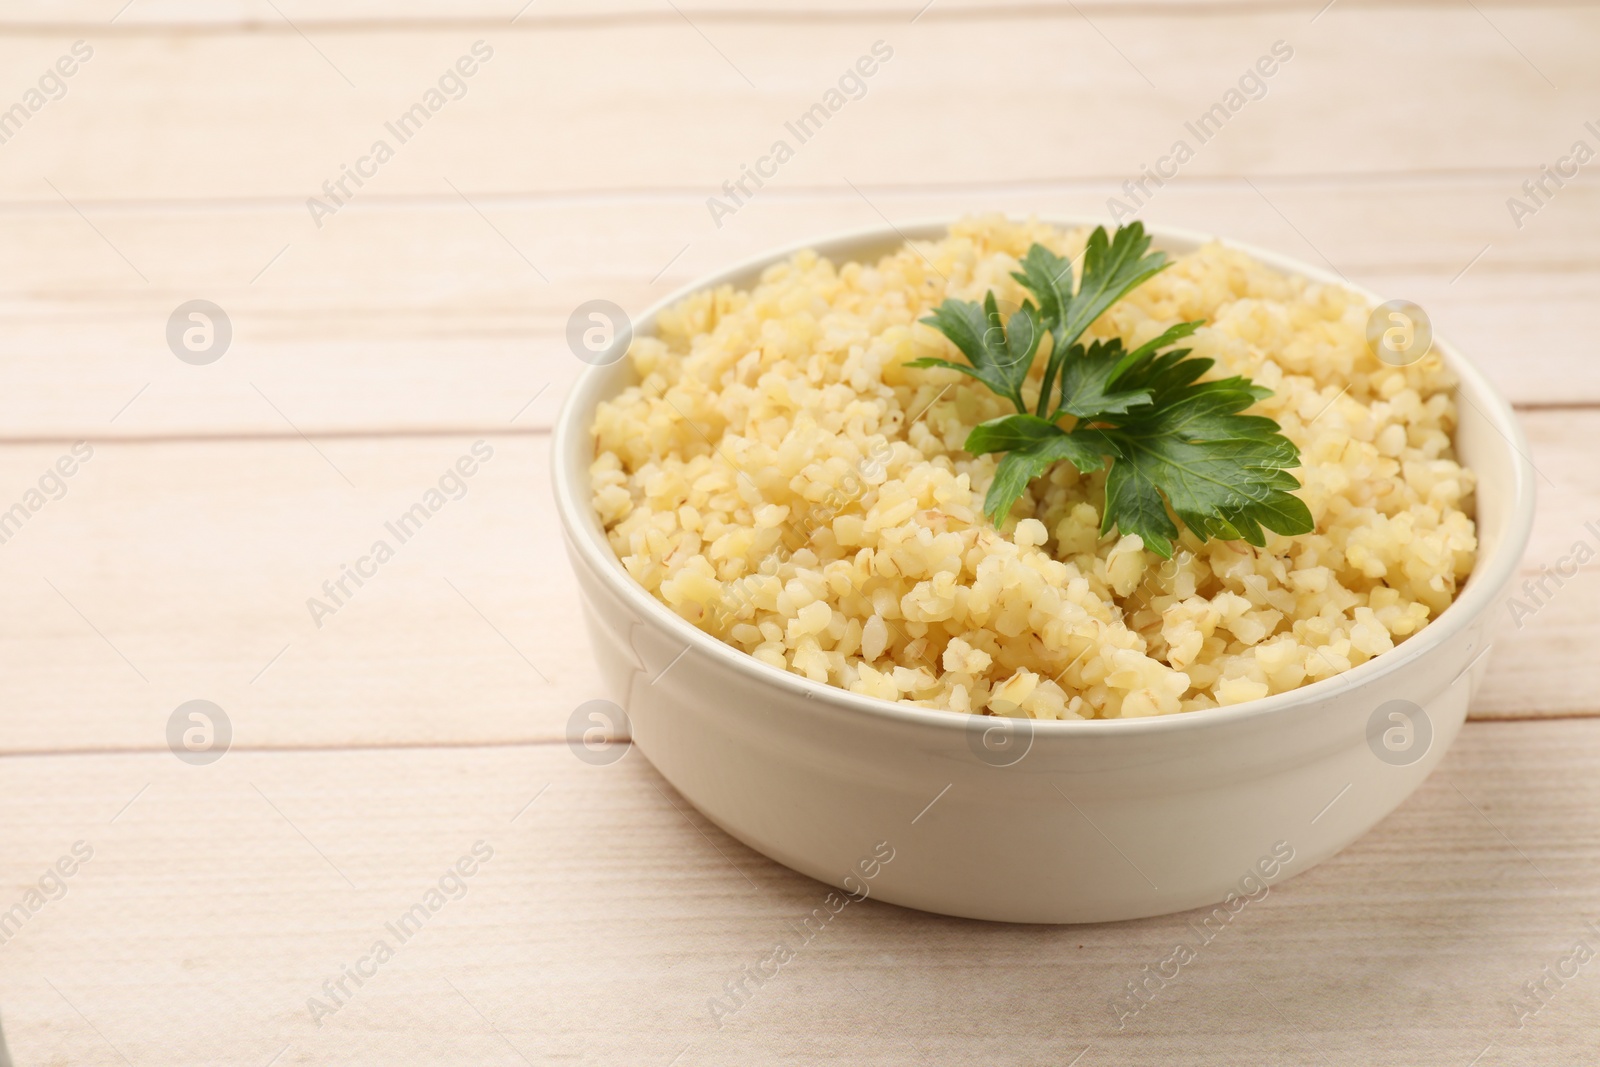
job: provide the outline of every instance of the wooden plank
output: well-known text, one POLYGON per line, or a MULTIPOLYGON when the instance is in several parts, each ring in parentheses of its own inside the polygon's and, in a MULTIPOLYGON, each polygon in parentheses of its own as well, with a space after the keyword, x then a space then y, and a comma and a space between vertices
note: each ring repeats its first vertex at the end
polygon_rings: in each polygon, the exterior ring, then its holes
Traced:
MULTIPOLYGON (((0 572, 15 606, 0 625, 0 698, 8 709, 4 751, 165 746, 167 720, 179 703, 212 700, 230 715, 237 745, 299 745, 484 741, 562 737, 568 716, 584 700, 599 696, 585 634, 574 623, 575 588, 549 505, 546 439, 500 435, 487 442, 495 454, 423 526, 390 530, 472 448, 473 438, 282 440, 130 446, 103 443, 68 482, 65 497, 48 503, 0 548, 0 572), (381 539, 393 553, 363 585, 326 592, 381 539), (308 607, 312 597, 334 613, 308 607)), ((6 508, 66 451, 59 445, 4 450, 6 508)))
MULTIPOLYGON (((578 704, 607 694, 593 663, 549 496, 547 436, 486 435, 495 455, 443 509, 403 545, 389 528, 473 443, 470 437, 232 440, 145 444, 98 442, 59 500, 48 502, 0 547, 0 568, 10 604, 0 621, 0 699, 10 710, 1 751, 164 747, 167 719, 181 702, 206 698, 225 708, 241 747, 316 747, 356 744, 496 743, 559 739, 578 704), (347 581, 339 605, 322 589, 383 538, 395 552, 362 587, 347 581), (312 613, 312 597, 337 611, 312 613)), ((1519 621, 1505 605, 1490 680, 1473 713, 1490 717, 1599 714, 1600 668, 1585 650, 1600 642, 1600 622, 1593 613, 1600 566, 1592 562, 1519 621)), ((1535 460, 1548 475, 1526 573, 1557 564, 1579 538, 1600 545, 1585 523, 1600 518, 1600 483, 1587 446, 1600 430, 1600 411, 1527 413, 1535 460)), ((59 444, 0 448, 0 511, 19 499, 67 449, 59 444)))
MULTIPOLYGON (((94 0, 65 11, 48 0, 12 0, 5 6, 0 26, 11 32, 40 32, 65 26, 96 26, 126 33, 197 29, 293 32, 291 25, 323 28, 403 24, 450 25, 540 25, 605 21, 658 22, 686 17, 697 22, 812 20, 818 18, 933 20, 981 17, 1037 18, 1057 15, 1067 6, 1056 0, 942 0, 930 7, 925 1, 887 0, 868 6, 841 0, 701 0, 677 5, 682 16, 647 0, 543 0, 528 6, 521 0, 402 0, 381 4, 371 0, 348 0, 319 4, 285 2, 274 6, 261 0, 238 0, 225 6, 200 0, 143 0, 122 10, 127 0, 94 0)), ((1139 7, 1160 12, 1187 13, 1249 9, 1301 14, 1307 5, 1289 0, 1140 0, 1139 7)), ((1078 6, 1092 16, 1134 7, 1126 0, 1088 0, 1078 6)), ((1376 0, 1348 0, 1347 7, 1373 7, 1376 0)))
POLYGON ((1600 476, 1591 457, 1592 442, 1600 431, 1600 411, 1524 413, 1521 419, 1538 469, 1538 513, 1532 538, 1521 568, 1520 586, 1503 606, 1490 673, 1472 711, 1475 716, 1517 718, 1600 713, 1600 672, 1592 652, 1600 640, 1600 620, 1594 607, 1600 603, 1600 476))
MULTIPOLYGON (((1518 8, 1489 20, 1467 6, 1437 5, 1369 11, 1335 9, 1314 24, 1285 10, 1229 9, 1177 16, 1141 7, 1105 10, 1091 19, 1064 4, 1033 18, 908 19, 899 13, 860 20, 729 21, 705 30, 658 8, 662 21, 476 28, 336 28, 314 41, 298 32, 162 32, 103 37, 63 98, 42 108, 5 147, 0 203, 56 202, 47 179, 71 200, 273 198, 301 204, 387 136, 394 154, 354 196, 433 196, 448 191, 444 177, 469 191, 716 189, 787 136, 795 153, 775 179, 782 185, 890 184, 917 175, 964 183, 1129 177, 1155 162, 1281 38, 1295 55, 1204 145, 1194 135, 1182 177, 1501 171, 1512 178, 1505 196, 1584 134, 1582 104, 1600 85, 1585 47, 1600 25, 1595 8, 1518 8), (401 140, 384 127, 416 103, 480 36, 495 54, 415 136, 401 140), (809 110, 880 38, 895 53, 813 138, 797 138, 783 125, 809 110)), ((0 68, 21 72, 46 71, 73 40, 64 33, 0 37, 0 68)), ((20 97, 33 78, 19 73, 6 97, 20 97)))
MULTIPOLYGON (((94 226, 151 281, 147 286, 90 225, 67 208, 11 214, 0 254, 0 438, 288 432, 288 420, 304 431, 480 429, 548 426, 582 364, 565 345, 565 321, 579 303, 601 295, 635 311, 692 279, 779 245, 884 221, 978 212, 1103 214, 1106 189, 1078 184, 1019 187, 877 189, 790 193, 775 189, 717 229, 696 196, 481 200, 485 220, 459 201, 355 205, 318 232, 297 208, 190 209, 130 205, 85 209, 94 226), (168 321, 179 305, 199 297, 219 304, 232 319, 233 344, 215 364, 180 363, 164 340, 168 321)), ((1424 304, 1440 334, 1451 338, 1517 402, 1598 402, 1600 383, 1581 338, 1600 277, 1600 191, 1579 185, 1517 232, 1503 211, 1505 183, 1498 179, 1406 179, 1367 183, 1191 182, 1164 190, 1145 215, 1152 221, 1217 233, 1322 263, 1324 255, 1353 281, 1424 304)))
MULTIPOLYGON (((1060 15, 1073 6, 1056 0, 941 0, 934 6, 922 0, 883 0, 870 6, 841 0, 700 0, 676 5, 682 16, 648 0, 541 0, 534 6, 519 0, 407 0, 341 0, 335 3, 286 2, 273 5, 261 0, 236 0, 226 5, 196 0, 94 0, 64 11, 50 0, 9 0, 0 23, 9 32, 42 32, 65 26, 95 26, 124 33, 201 29, 291 33, 294 27, 343 28, 401 24, 448 25, 502 25, 513 19, 518 25, 610 21, 649 22, 688 19, 713 23, 830 19, 932 21, 979 18, 1037 19, 1060 15)), ((1121 13, 1222 14, 1257 11, 1311 17, 1319 9, 1300 0, 1086 0, 1076 6, 1090 16, 1121 13)), ((1344 0, 1338 6, 1341 13, 1442 5, 1447 0, 1413 0, 1403 5, 1384 4, 1381 0, 1344 0)), ((1589 7, 1589 0, 1541 0, 1539 8, 1589 7)))
MULTIPOLYGON (((268 1064, 432 1062, 490 1064, 571 1060, 653 1064, 982 1062, 1261 1065, 1286 1063, 1537 1064, 1589 1062, 1600 991, 1589 964, 1519 1030, 1507 1005, 1591 933, 1600 912, 1600 855, 1588 821, 1600 803, 1600 721, 1467 725, 1439 773, 1376 830, 1319 868, 1282 882, 1236 917, 1121 1031, 1109 1002, 1182 941, 1194 945, 1200 913, 1089 927, 1022 927, 939 918, 870 901, 850 905, 717 1029, 706 1005, 824 899, 826 888, 749 852, 690 810, 635 752, 608 768, 583 765, 560 745, 489 749, 235 754, 208 768, 184 766, 167 754, 6 759, 0 779, 0 815, 9 831, 1 868, 8 906, 79 840, 94 854, 0 950, 7 1032, 17 1063, 268 1064), (317 1027, 306 1002, 389 933, 386 928, 480 840, 494 853, 414 936, 317 1027)), ((884 827, 898 853, 917 848, 919 826, 884 827)), ((1311 842, 1316 826, 1285 825, 1284 840, 1311 842)))

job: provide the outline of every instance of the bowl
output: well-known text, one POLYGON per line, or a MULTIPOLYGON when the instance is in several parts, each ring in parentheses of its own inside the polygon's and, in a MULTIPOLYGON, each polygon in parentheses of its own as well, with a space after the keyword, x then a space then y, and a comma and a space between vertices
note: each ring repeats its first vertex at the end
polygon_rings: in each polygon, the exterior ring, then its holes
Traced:
MULTIPOLYGON (((776 861, 847 893, 948 915, 1009 922, 1078 923, 1139 918, 1216 904, 1218 923, 1281 880, 1309 869, 1356 840, 1403 801, 1445 756, 1484 674, 1495 621, 1529 537, 1535 498, 1527 446, 1509 405, 1452 346, 1437 337, 1433 343, 1459 378, 1458 457, 1477 473, 1478 562, 1454 602, 1425 628, 1394 649, 1332 678, 1258 701, 1155 718, 1079 721, 1003 719, 914 707, 843 691, 767 665, 697 629, 656 599, 624 572, 591 505, 592 420, 597 404, 635 381, 629 359, 588 368, 566 401, 553 437, 553 491, 601 674, 643 754, 682 796, 730 835, 776 861)), ((750 287, 766 267, 808 247, 837 262, 875 258, 910 240, 940 239, 950 219, 804 241, 751 259, 687 286, 639 316, 633 331, 648 335, 662 309, 716 284, 750 287)), ((1357 288, 1311 265, 1230 241, 1272 268, 1323 283, 1357 288)), ((1186 254, 1213 238, 1193 232, 1150 227, 1155 248, 1186 254)), ((1094 219, 1045 219, 1065 227, 1095 225, 1094 219)))

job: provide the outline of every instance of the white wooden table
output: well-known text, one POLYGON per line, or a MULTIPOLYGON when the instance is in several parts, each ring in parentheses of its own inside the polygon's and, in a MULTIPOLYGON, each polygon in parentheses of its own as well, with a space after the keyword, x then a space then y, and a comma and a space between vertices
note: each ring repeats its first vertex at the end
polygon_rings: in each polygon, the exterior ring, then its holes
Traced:
POLYGON ((1245 0, 775 4, 743 0, 411 0, 12 2, 0 12, 0 511, 24 504, 0 548, 0 1018, 17 1064, 806 1063, 1591 1065, 1600 1061, 1600 962, 1553 981, 1578 941, 1600 950, 1600 565, 1586 565, 1497 644, 1491 680, 1443 768, 1391 818, 1331 862, 1271 890, 1122 1030, 1107 1004, 1184 934, 1183 916, 1084 928, 1022 928, 943 919, 872 902, 853 907, 719 1027, 707 1008, 825 889, 732 842, 687 806, 635 751, 601 768, 576 760, 563 740, 569 714, 600 689, 547 493, 548 427, 580 365, 563 341, 570 310, 596 296, 636 309, 698 274, 780 242, 875 222, 963 211, 1106 214, 1106 200, 1158 158, 1278 40, 1294 54, 1143 209, 1144 218, 1236 237, 1333 266, 1357 283, 1417 301, 1520 407, 1542 483, 1528 576, 1600 536, 1600 358, 1590 325, 1600 287, 1600 161, 1533 201, 1520 188, 1584 141, 1600 149, 1600 13, 1594 5, 1245 0), (305 605, 479 439, 495 454, 455 499, 319 627, 305 605), (705 204, 881 40, 894 54, 780 172, 718 227, 705 204), (224 708, 233 736, 224 759, 191 766, 167 747, 173 709, 200 698, 224 708), (233 339, 215 363, 181 362, 165 339, 174 308, 200 298, 224 309, 233 339), (488 860, 404 943, 385 931, 479 843, 488 860), (480 42, 479 55, 404 143, 386 130, 480 42), (94 450, 69 478, 40 480, 80 440, 94 450), (322 185, 366 170, 335 206, 322 185), (399 947, 379 964, 368 953, 380 937, 399 947), (1518 1025, 1513 1000, 1543 1006, 1518 1025))

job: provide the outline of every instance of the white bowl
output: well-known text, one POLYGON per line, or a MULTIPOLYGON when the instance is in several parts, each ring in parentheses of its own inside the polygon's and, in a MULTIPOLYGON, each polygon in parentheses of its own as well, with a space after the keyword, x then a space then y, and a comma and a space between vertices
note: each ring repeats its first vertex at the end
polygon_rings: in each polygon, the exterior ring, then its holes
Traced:
MULTIPOLYGON (((1535 502, 1527 447, 1510 407, 1455 349, 1437 337, 1434 343, 1460 379, 1459 457, 1477 473, 1478 564, 1454 603, 1415 637, 1344 674, 1260 701, 1157 718, 1091 721, 1004 720, 919 708, 857 695, 771 667, 704 633, 669 610, 627 575, 610 547, 591 504, 592 419, 597 404, 634 381, 629 359, 588 369, 567 400, 553 436, 555 497, 601 671, 642 752, 685 798, 736 839, 794 869, 844 890, 934 912, 989 920, 1064 923, 1131 919, 1221 902, 1306 870, 1355 840, 1403 801, 1444 757, 1483 676, 1496 607, 1504 598, 1529 536, 1535 502)), ((875 258, 903 242, 943 237, 947 220, 806 241, 747 261, 669 295, 635 322, 636 333, 649 334, 660 311, 692 292, 725 283, 748 288, 765 267, 807 247, 837 262, 875 258)), ((1342 279, 1285 257, 1228 241, 1280 271, 1339 286, 1342 279)), ((1181 254, 1212 240, 1205 235, 1155 228, 1154 247, 1181 254)), ((1063 226, 1094 225, 1091 219, 1050 219, 1063 226)))

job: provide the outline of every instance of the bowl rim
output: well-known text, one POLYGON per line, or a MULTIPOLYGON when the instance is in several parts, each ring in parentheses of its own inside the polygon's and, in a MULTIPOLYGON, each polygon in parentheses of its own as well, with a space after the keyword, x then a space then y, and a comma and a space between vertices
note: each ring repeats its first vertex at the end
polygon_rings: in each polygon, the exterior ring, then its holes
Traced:
MULTIPOLYGON (((1083 737, 1219 728, 1316 704, 1401 671, 1467 629, 1490 608, 1516 572, 1532 531, 1535 488, 1526 440, 1510 404, 1454 345, 1435 333, 1432 343, 1458 378, 1455 395, 1470 394, 1469 401, 1511 451, 1510 516, 1491 557, 1480 555, 1456 599, 1420 632, 1394 648, 1348 670, 1286 692, 1236 704, 1156 716, 1105 719, 1029 720, 1035 742, 1054 736, 1083 737)), ((975 713, 917 706, 852 692, 772 666, 699 629, 655 597, 626 572, 609 543, 593 507, 586 463, 579 478, 568 477, 572 450, 593 429, 579 418, 601 401, 604 380, 623 356, 606 364, 586 367, 566 397, 551 436, 552 486, 562 529, 572 549, 633 615, 732 670, 806 700, 807 707, 818 705, 887 722, 949 730, 968 730, 975 713)), ((680 287, 650 305, 615 343, 629 344, 633 336, 650 330, 661 312, 696 292, 747 277, 805 250, 848 263, 835 249, 856 245, 893 245, 941 238, 966 215, 924 217, 900 224, 860 227, 795 241, 748 257, 680 287)), ((1146 223, 1146 230, 1158 248, 1164 243, 1201 247, 1214 241, 1247 254, 1275 270, 1357 293, 1375 307, 1383 297, 1333 272, 1257 246, 1194 230, 1146 223)), ((1100 218, 1053 213, 1030 216, 1032 220, 1069 230, 1106 224, 1100 218)))

